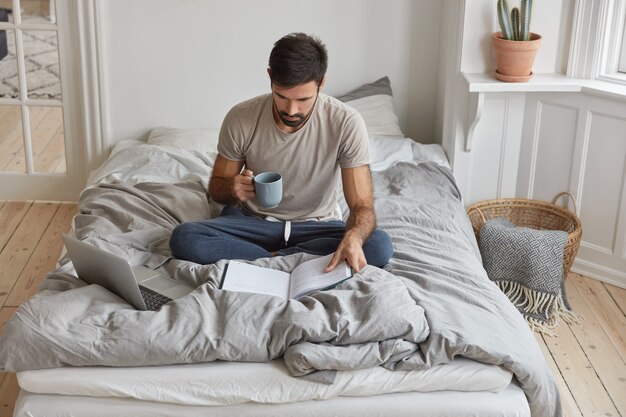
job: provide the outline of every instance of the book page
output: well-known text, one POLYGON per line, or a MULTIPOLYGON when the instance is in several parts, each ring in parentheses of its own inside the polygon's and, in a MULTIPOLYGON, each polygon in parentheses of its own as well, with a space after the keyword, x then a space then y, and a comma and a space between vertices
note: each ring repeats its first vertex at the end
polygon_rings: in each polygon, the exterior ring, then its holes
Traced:
POLYGON ((296 299, 314 291, 331 288, 353 275, 351 269, 345 261, 339 263, 333 271, 326 273, 324 271, 332 259, 334 253, 329 255, 304 262, 295 268, 292 273, 291 286, 289 291, 290 297, 296 299))
POLYGON ((228 267, 226 273, 222 279, 222 289, 234 291, 258 293, 281 297, 287 300, 289 290, 290 274, 282 271, 256 266, 236 261, 229 261, 228 267))

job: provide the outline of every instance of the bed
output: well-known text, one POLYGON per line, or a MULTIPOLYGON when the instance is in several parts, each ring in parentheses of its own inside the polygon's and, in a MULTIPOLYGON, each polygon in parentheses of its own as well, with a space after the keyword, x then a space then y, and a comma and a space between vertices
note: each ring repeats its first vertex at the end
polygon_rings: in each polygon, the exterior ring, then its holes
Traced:
MULTIPOLYGON (((153 129, 146 141, 122 141, 114 148, 108 160, 91 174, 87 188, 82 192, 72 231, 78 238, 197 287, 192 293, 153 312, 136 311, 106 289, 80 281, 66 255, 46 278, 38 293, 19 307, 0 335, 0 368, 17 372, 20 389, 14 416, 159 416, 163 415, 260 416, 332 415, 353 416, 510 416, 561 417, 560 396, 541 351, 522 316, 485 274, 472 229, 445 157, 439 145, 421 145, 398 134, 380 135, 375 126, 382 126, 378 108, 377 119, 367 118, 367 109, 361 109, 368 125, 378 226, 391 235, 395 253, 388 265, 381 269, 369 266, 333 290, 315 293, 299 301, 218 290, 225 260, 212 265, 199 265, 172 258, 167 243, 171 231, 179 222, 216 216, 221 207, 206 198, 207 185, 216 152, 216 133, 201 129, 153 129)), ((257 260, 252 263, 288 271, 313 255, 299 254, 257 260)), ((341 194, 337 201, 345 217, 348 210, 341 194)))

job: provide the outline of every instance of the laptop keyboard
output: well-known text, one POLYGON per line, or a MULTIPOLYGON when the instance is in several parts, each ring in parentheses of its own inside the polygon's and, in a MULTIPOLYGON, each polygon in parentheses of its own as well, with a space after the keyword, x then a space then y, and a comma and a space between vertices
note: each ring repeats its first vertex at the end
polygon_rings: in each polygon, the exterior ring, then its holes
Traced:
POLYGON ((161 294, 154 291, 143 286, 139 285, 140 291, 145 304, 147 309, 152 311, 156 311, 163 305, 171 301, 171 299, 161 294))

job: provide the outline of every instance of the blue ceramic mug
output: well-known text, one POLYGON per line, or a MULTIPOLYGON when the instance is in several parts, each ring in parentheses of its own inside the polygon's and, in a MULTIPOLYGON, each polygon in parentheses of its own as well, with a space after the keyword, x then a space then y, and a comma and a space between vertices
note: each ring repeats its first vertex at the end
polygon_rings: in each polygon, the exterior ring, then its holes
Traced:
POLYGON ((283 192, 282 181, 282 177, 279 173, 273 172, 265 172, 256 175, 253 177, 254 185, 255 185, 256 199, 260 206, 266 208, 273 208, 278 206, 282 199, 283 192))

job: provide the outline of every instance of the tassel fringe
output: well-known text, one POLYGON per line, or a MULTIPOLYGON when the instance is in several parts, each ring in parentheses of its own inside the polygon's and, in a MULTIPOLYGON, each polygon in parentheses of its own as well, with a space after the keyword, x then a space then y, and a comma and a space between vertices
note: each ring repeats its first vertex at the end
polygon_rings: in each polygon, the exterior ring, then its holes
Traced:
POLYGON ((524 317, 532 330, 540 332, 554 338, 557 334, 551 330, 559 325, 559 318, 569 324, 578 324, 584 318, 579 314, 570 310, 564 304, 561 293, 555 294, 550 294, 544 293, 530 289, 517 282, 500 280, 495 283, 516 307, 521 310, 524 317), (530 315, 532 314, 540 314, 547 317, 547 321, 542 321, 530 315))

